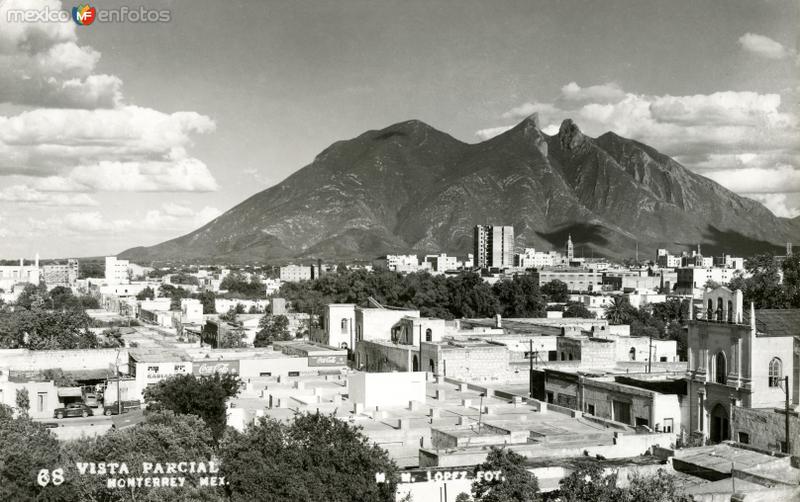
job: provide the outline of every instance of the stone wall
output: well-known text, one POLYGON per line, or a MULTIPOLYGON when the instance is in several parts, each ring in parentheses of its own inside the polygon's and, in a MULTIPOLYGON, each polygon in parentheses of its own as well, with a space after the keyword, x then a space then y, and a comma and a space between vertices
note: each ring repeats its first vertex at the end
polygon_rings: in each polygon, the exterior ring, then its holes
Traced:
MULTIPOLYGON (((742 442, 741 432, 747 434, 747 444, 760 448, 773 451, 780 451, 780 442, 785 440, 785 414, 783 410, 769 409, 751 409, 734 407, 733 413, 734 417, 734 425, 733 430, 736 436, 733 440, 742 442)), ((800 419, 797 412, 790 411, 790 425, 791 451, 792 455, 800 455, 800 419)))

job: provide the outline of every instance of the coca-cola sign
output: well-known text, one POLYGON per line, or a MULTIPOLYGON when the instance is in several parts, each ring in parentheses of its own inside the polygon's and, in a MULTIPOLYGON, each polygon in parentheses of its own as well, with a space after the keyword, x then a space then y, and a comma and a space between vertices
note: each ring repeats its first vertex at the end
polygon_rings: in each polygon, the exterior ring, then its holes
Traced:
POLYGON ((308 356, 308 363, 310 367, 319 366, 344 366, 347 364, 346 355, 342 355, 320 356, 308 356))
POLYGON ((224 373, 239 374, 239 361, 210 361, 208 362, 195 362, 193 365, 193 373, 202 376, 209 376, 215 373, 226 374, 224 373))

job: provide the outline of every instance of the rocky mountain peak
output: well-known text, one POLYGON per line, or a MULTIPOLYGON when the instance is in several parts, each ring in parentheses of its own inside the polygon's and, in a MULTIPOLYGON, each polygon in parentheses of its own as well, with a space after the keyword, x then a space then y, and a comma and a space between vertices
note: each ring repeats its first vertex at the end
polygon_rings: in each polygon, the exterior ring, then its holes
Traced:
POLYGON ((570 119, 565 119, 560 126, 558 135, 560 139, 561 147, 566 150, 572 150, 580 146, 584 142, 585 137, 577 125, 570 119))

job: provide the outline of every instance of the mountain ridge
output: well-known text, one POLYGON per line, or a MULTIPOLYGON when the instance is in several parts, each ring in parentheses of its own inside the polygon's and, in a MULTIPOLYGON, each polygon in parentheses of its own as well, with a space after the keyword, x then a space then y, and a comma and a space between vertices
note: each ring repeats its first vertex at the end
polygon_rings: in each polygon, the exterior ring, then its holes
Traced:
POLYGON ((352 139, 338 141, 321 151, 312 162, 277 184, 250 197, 197 230, 154 246, 127 249, 120 256, 136 260, 283 261, 290 259, 371 259, 388 253, 471 252, 473 225, 486 223, 514 225, 518 248, 561 249, 568 233, 572 233, 576 251, 614 258, 627 257, 637 242, 642 253, 651 253, 659 246, 676 250, 700 244, 712 252, 750 253, 777 249, 800 234, 800 219, 778 218, 757 202, 734 194, 716 183, 693 172, 648 145, 607 132, 595 138, 585 135, 571 119, 565 120, 555 136, 542 133, 535 113, 500 135, 476 144, 467 144, 417 119, 400 122, 379 130, 369 130, 352 139))

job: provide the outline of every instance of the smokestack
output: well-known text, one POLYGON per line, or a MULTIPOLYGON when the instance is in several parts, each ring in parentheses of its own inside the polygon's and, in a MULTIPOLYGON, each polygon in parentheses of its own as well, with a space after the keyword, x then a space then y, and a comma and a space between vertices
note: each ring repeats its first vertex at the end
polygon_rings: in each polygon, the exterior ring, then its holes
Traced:
POLYGON ((500 314, 496 314, 495 317, 495 327, 498 328, 502 328, 502 318, 500 314))

